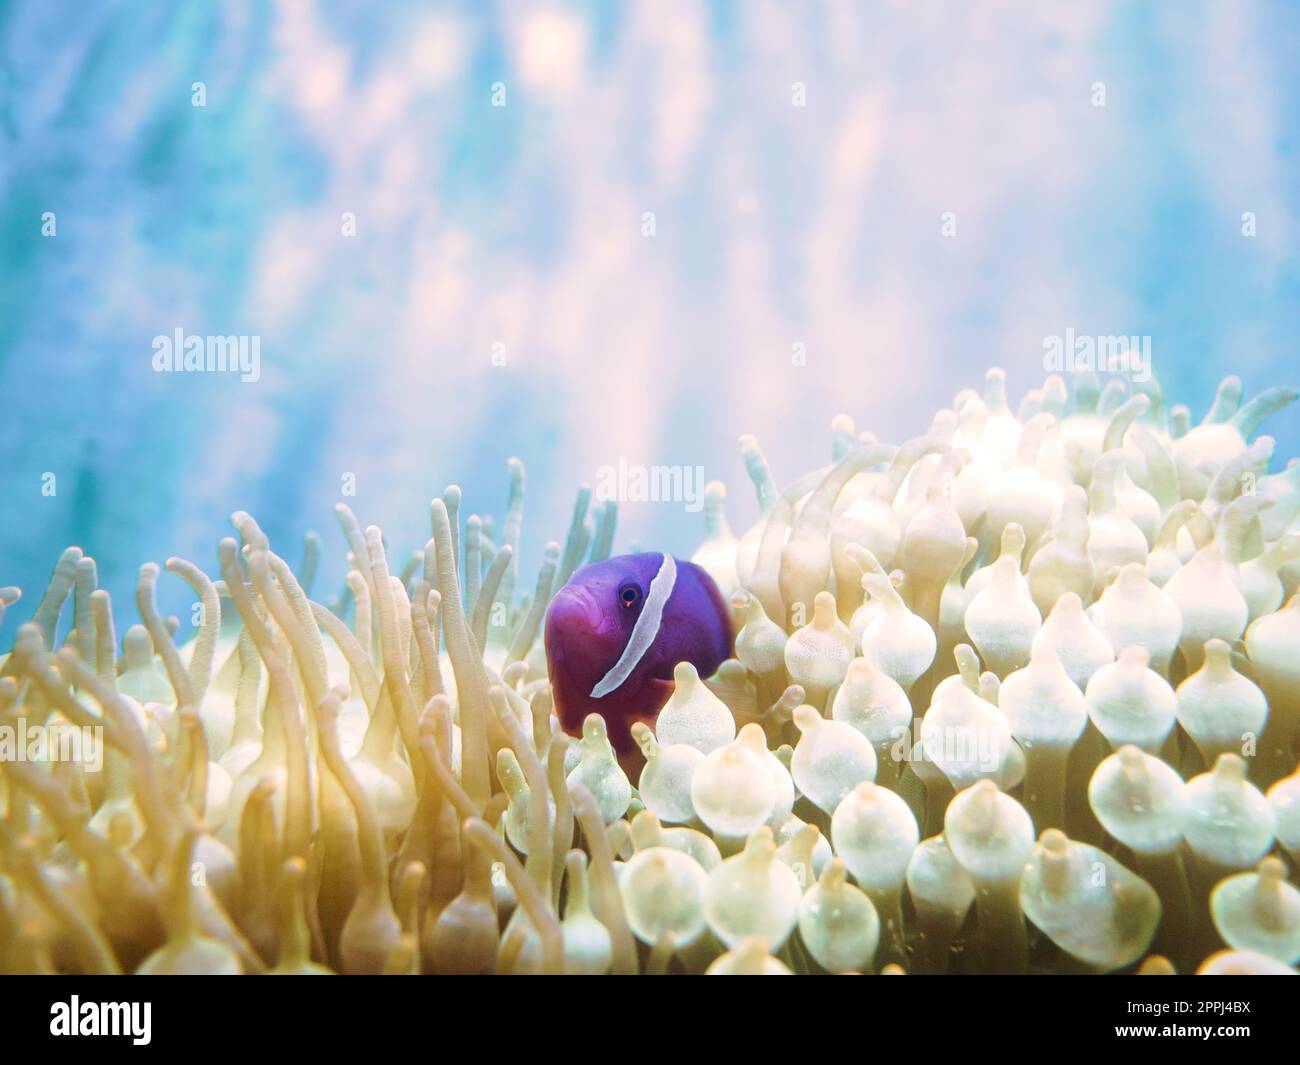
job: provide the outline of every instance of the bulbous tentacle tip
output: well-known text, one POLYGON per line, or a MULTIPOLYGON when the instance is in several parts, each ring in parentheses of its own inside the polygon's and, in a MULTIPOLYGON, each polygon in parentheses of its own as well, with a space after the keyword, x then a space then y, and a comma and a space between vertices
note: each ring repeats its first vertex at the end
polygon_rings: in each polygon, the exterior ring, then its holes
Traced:
POLYGON ((645 723, 639 721, 632 723, 631 732, 634 740, 644 755, 648 761, 658 753, 658 744, 653 732, 645 723))
POLYGON ((678 662, 674 669, 674 683, 681 695, 688 695, 700 682, 699 672, 694 665, 688 661, 678 662))
POLYGON ((777 848, 772 830, 768 825, 764 824, 752 832, 747 839, 744 848, 744 855, 749 860, 759 860, 765 862, 772 860, 775 855, 777 848))
POLYGON ((1146 756, 1139 747, 1132 744, 1126 744, 1121 746, 1116 753, 1116 757, 1121 765, 1127 777, 1134 781, 1145 780, 1147 776, 1146 756))
POLYGON ((1063 831, 1057 828, 1047 828, 1040 833, 1038 842, 1044 851, 1055 856, 1064 855, 1068 850, 1070 843, 1069 839, 1063 831))
POLYGON ((1236 788, 1245 783, 1247 766, 1245 760, 1232 752, 1226 752, 1219 755, 1211 770, 1216 787, 1236 788))
POLYGON ((1260 861, 1256 871, 1261 880, 1276 884, 1286 883, 1287 878, 1287 869, 1285 863, 1275 855, 1269 855, 1260 861))
POLYGON ((817 709, 807 704, 803 704, 795 708, 792 715, 794 723, 801 733, 807 733, 819 725, 824 723, 824 719, 817 709))
POLYGON ((1138 644, 1132 644, 1121 649, 1116 660, 1125 668, 1129 670, 1145 670, 1150 663, 1149 653, 1145 647, 1138 644))
POLYGON ((815 595, 814 604, 813 624, 818 628, 823 629, 832 628, 838 620, 835 598, 831 593, 824 591, 815 595))
MULTIPOLYGON (((818 880, 819 886, 825 891, 830 892, 837 891, 845 886, 848 880, 848 872, 846 863, 842 857, 834 856, 826 863, 818 880)), ((816 826, 807 826, 815 829, 816 826)))

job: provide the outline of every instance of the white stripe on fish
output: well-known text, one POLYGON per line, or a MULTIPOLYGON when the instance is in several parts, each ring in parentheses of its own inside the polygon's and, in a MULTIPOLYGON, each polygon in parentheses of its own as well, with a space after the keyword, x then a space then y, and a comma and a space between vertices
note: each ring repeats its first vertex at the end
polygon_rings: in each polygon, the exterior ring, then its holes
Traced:
POLYGON ((624 683, 644 657, 658 636, 665 607, 674 587, 677 574, 676 565, 670 554, 665 553, 661 567, 650 586, 644 607, 635 624, 620 658, 592 690, 591 698, 600 698, 614 691, 624 683))

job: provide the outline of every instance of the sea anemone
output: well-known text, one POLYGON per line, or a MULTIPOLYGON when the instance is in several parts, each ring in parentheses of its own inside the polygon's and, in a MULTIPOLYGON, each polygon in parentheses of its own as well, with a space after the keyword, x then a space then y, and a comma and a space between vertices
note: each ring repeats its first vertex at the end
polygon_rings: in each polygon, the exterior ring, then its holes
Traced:
MULTIPOLYGON (((123 631, 91 558, 70 546, 0 669, 0 971, 15 973, 655 973, 1292 972, 1300 953, 1300 781, 1295 750, 1300 713, 1300 474, 1267 474, 1274 443, 1248 437, 1298 393, 1274 388, 1242 406, 1240 382, 1228 377, 1201 425, 1167 409, 1153 380, 1131 396, 1124 378, 1051 377, 1011 411, 1003 371, 991 370, 982 393, 964 389, 921 437, 887 447, 839 416, 832 425, 832 463, 779 488, 754 437, 740 440, 761 515, 740 537, 731 534, 723 485, 708 486, 698 563, 715 581, 735 621, 734 657, 709 678, 682 661, 657 719, 632 723, 633 751, 616 750, 599 713, 570 737, 555 714, 540 633, 550 599, 583 564, 612 554, 618 509, 580 490, 566 541, 549 543, 530 591, 518 577, 525 470, 514 458, 499 542, 488 519, 461 515, 458 487, 433 500, 424 546, 395 563, 380 531, 337 506, 350 571, 329 606, 312 598, 321 541, 311 534, 295 571, 246 512, 235 513, 212 572, 181 558, 163 568, 193 589, 199 630, 186 641, 156 607, 157 564, 140 568, 134 624, 123 631)), ((0 618, 22 595, 0 587, 0 618)))

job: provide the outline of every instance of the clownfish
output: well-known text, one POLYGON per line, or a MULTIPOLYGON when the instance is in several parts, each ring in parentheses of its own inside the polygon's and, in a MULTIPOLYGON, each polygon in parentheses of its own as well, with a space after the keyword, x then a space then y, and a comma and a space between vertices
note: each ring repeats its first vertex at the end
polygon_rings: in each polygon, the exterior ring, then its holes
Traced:
POLYGON ((552 599, 546 615, 544 641, 556 712, 565 731, 580 735, 583 721, 592 711, 604 717, 610 742, 621 755, 636 749, 630 730, 636 721, 651 722, 672 693, 674 668, 679 662, 690 662, 702 677, 709 677, 732 653, 734 637, 730 613, 718 587, 703 568, 662 553, 643 553, 612 558, 580 567, 552 599))

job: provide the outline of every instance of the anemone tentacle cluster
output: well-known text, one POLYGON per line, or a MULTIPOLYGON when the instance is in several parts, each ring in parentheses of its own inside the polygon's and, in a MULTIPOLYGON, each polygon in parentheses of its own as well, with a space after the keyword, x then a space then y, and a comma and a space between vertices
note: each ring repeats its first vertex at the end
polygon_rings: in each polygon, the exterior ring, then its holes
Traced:
MULTIPOLYGON (((1137 972, 1292 973, 1300 957, 1300 769, 1300 464, 1270 474, 1273 440, 1254 431, 1298 393, 1274 388, 1243 404, 1240 381, 1228 377, 1199 425, 1148 381, 1051 376, 1011 411, 1001 370, 990 370, 982 393, 964 389, 919 437, 892 447, 836 418, 830 464, 779 488, 755 438, 740 441, 762 516, 739 538, 728 529, 723 486, 708 488, 706 540, 694 557, 731 601, 736 655, 706 679, 682 662, 657 723, 632 726, 640 758, 618 758, 598 714, 573 738, 558 726, 538 635, 550 599, 583 562, 611 555, 617 510, 581 491, 566 542, 548 544, 534 585, 517 591, 525 473, 516 459, 499 539, 489 519, 461 518, 459 488, 433 501, 428 542, 393 570, 381 531, 336 508, 350 554, 346 587, 329 607, 311 598, 321 541, 311 534, 296 572, 243 511, 218 549, 218 575, 175 557, 164 568, 194 589, 201 624, 188 642, 156 607, 157 565, 141 567, 134 624, 122 636, 93 560, 71 546, 0 668, 0 971, 120 973, 505 973, 1137 972)), ((22 593, 0 588, 0 618, 22 593)))

